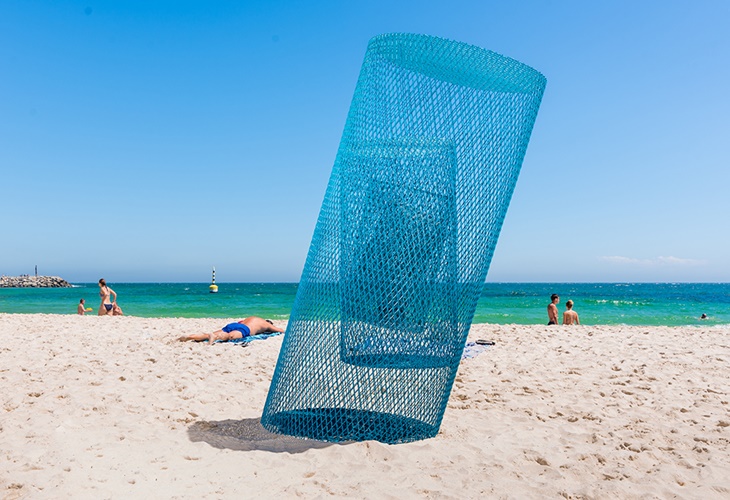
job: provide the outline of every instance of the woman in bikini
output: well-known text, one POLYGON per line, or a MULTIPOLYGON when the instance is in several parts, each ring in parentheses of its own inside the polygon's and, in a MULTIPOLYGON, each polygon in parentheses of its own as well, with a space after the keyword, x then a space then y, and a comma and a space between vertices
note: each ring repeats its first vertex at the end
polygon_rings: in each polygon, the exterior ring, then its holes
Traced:
POLYGON ((114 313, 114 304, 116 304, 117 294, 110 288, 106 284, 105 279, 100 279, 98 285, 99 283, 100 290, 101 304, 98 313, 99 316, 105 316, 103 315, 112 316, 114 313), (111 298, 113 295, 113 300, 111 298))

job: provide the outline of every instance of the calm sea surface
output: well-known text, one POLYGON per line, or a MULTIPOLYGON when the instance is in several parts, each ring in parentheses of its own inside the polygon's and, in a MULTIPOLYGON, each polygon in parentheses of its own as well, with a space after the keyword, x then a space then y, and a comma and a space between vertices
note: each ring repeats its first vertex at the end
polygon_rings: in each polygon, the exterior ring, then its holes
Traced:
MULTIPOLYGON (((486 283, 480 298, 474 319, 474 323, 521 324, 547 324, 546 308, 552 293, 561 295, 559 307, 561 314, 568 299, 572 299, 583 324, 665 325, 670 326, 696 325, 709 326, 717 325, 730 326, 730 284, 671 284, 581 283, 577 284, 555 283, 486 283), (706 313, 710 319, 700 321, 699 316, 706 313)), ((208 283, 109 283, 119 296, 119 303, 127 315, 147 317, 242 317, 253 315, 274 319, 288 319, 298 285, 290 283, 219 283, 219 294, 209 294, 208 283)), ((0 313, 39 313, 74 314, 80 298, 84 298, 95 315, 99 305, 97 283, 88 283, 65 289, 0 289, 0 313)))

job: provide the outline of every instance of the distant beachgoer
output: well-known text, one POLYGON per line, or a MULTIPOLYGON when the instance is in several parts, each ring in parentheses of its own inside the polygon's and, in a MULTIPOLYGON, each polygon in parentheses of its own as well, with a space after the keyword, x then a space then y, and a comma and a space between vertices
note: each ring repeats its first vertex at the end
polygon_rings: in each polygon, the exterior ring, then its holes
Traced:
POLYGON ((98 313, 99 316, 111 316, 114 314, 113 309, 117 299, 117 295, 112 289, 108 287, 104 279, 100 279, 99 281, 101 304, 98 313))
POLYGON ((85 300, 82 298, 77 308, 77 313, 80 315, 85 315, 86 310, 85 305, 85 300))
POLYGON ((563 313, 563 325, 580 325, 579 316, 578 318, 578 313, 572 310, 574 304, 572 300, 568 300, 566 303, 567 310, 563 313))
POLYGON ((701 321, 702 320, 708 319, 708 316, 704 313, 702 313, 702 315, 700 317, 701 321))
POLYGON ((273 325, 271 321, 255 316, 251 316, 237 322, 228 324, 221 329, 211 333, 207 333, 195 334, 179 337, 178 341, 209 341, 211 346, 217 340, 226 341, 233 340, 255 335, 277 332, 283 333, 284 330, 273 325))
POLYGON ((558 312, 557 305, 559 302, 559 296, 556 294, 552 294, 551 299, 551 303, 547 307, 548 316, 549 320, 548 325, 558 325, 558 312))
POLYGON ((118 304, 119 303, 114 302, 113 305, 112 311, 114 316, 123 316, 124 314, 121 308, 118 304))

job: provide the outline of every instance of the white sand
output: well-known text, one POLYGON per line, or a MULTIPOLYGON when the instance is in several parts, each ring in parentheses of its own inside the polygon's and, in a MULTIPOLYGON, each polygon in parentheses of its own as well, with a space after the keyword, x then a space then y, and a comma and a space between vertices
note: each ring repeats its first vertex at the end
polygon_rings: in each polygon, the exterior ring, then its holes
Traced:
POLYGON ((218 319, 159 319, 0 314, 0 498, 254 498, 258 497, 463 498, 730 498, 730 330, 717 328, 474 326, 469 339, 494 339, 496 346, 462 363, 438 437, 401 446, 369 442, 318 447, 307 441, 276 439, 261 432, 258 423, 283 337, 254 342, 248 347, 174 342, 180 334, 215 330, 227 321, 218 319))

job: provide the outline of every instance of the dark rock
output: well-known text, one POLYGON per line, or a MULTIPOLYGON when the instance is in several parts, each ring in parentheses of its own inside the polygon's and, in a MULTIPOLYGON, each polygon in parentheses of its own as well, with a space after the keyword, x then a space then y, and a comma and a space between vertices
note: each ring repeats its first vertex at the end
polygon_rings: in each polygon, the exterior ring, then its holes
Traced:
POLYGON ((2 276, 0 279, 0 288, 47 288, 70 287, 73 286, 65 280, 57 276, 24 276, 16 277, 2 276))

